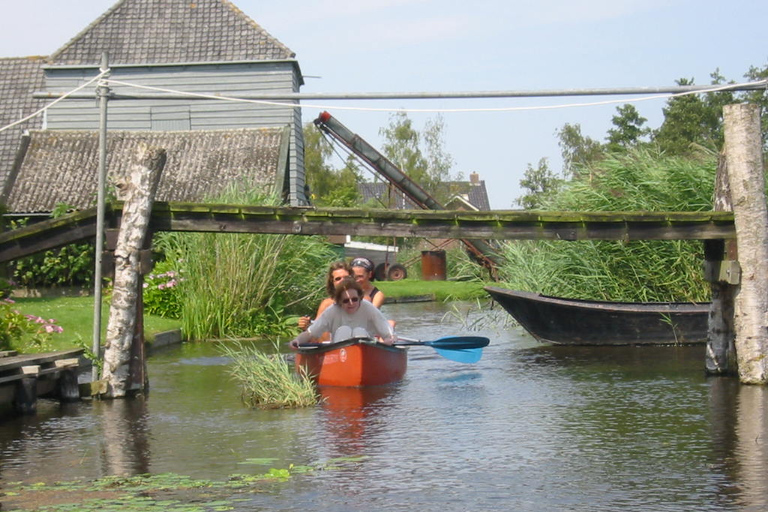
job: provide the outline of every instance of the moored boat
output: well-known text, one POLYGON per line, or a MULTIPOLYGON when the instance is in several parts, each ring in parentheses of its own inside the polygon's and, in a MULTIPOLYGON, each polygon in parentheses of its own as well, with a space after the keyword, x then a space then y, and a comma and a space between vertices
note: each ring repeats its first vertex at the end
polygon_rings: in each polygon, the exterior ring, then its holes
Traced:
POLYGON ((295 362, 297 369, 304 368, 316 381, 318 385, 352 387, 384 385, 399 381, 404 377, 407 367, 407 350, 400 347, 386 345, 372 340, 356 338, 339 342, 305 345, 297 349, 295 362))
POLYGON ((676 303, 672 302, 642 303, 595 301, 551 297, 535 293, 516 291, 493 287, 483 288, 536 339, 543 342, 567 345, 675 345, 705 343, 707 339, 709 303, 676 303))

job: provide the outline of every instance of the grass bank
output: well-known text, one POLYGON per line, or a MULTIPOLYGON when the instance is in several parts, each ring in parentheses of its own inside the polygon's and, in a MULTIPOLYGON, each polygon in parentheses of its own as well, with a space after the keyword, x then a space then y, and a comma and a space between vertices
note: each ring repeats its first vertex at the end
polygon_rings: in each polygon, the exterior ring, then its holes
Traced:
MULTIPOLYGON (((52 298, 18 298, 14 299, 24 314, 33 314, 46 319, 55 319, 57 324, 63 328, 63 332, 52 335, 51 339, 54 350, 63 350, 83 346, 91 347, 93 335, 93 313, 94 305, 92 297, 54 297, 52 298)), ((180 321, 145 314, 144 319, 146 339, 151 342, 156 333, 180 328, 180 321)), ((105 338, 109 312, 109 306, 105 304, 102 310, 102 340, 105 338)))
POLYGON ((490 283, 475 281, 427 281, 407 279, 401 281, 389 281, 381 282, 377 280, 374 284, 389 298, 398 298, 431 295, 438 301, 459 300, 471 300, 487 296, 482 287, 490 283))

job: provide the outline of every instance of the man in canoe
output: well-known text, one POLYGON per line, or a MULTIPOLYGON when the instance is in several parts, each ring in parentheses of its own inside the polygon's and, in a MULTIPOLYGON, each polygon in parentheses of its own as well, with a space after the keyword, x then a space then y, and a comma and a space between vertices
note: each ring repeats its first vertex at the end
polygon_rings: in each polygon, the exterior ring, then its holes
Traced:
POLYGON ((384 344, 392 344, 395 340, 394 329, 386 318, 371 302, 363 300, 364 293, 361 286, 352 277, 344 277, 334 290, 334 304, 325 310, 319 318, 303 332, 290 342, 291 347, 296 348, 301 344, 306 343, 327 331, 331 332, 333 341, 338 341, 355 337, 366 337, 379 336, 384 344))

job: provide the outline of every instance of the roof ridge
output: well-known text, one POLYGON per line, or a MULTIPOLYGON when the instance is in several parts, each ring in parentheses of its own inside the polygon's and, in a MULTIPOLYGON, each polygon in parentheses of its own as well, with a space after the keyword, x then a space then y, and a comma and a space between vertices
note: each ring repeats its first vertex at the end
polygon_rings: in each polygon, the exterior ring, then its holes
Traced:
POLYGON ((103 52, 108 52, 110 64, 142 65, 149 64, 228 62, 267 60, 295 60, 295 53, 228 0, 119 0, 50 56, 50 63, 56 65, 99 65, 103 52))
POLYGON ((220 0, 223 4, 232 10, 236 15, 241 16, 244 20, 255 28, 264 32, 268 36, 269 36, 273 43, 279 46, 293 57, 295 57, 295 52, 294 52, 284 44, 273 36, 265 29, 233 3, 229 0, 220 0))
POLYGON ((118 0, 113 6, 108 9, 82 30, 74 36, 61 47, 50 55, 49 60, 53 63, 58 56, 70 47, 84 35, 94 27, 96 26, 113 12, 122 4, 127 0, 118 0))

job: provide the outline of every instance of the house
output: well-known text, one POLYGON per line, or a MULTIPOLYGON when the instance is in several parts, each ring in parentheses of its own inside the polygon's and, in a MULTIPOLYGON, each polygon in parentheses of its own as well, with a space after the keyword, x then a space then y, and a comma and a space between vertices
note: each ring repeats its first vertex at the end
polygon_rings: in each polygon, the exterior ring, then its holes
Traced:
MULTIPOLYGON (((485 181, 481 180, 478 173, 472 172, 469 181, 452 181, 440 183, 435 193, 447 199, 443 204, 447 209, 463 210, 486 211, 490 210, 490 206, 485 181)), ((378 181, 376 182, 363 182, 358 184, 358 191, 364 204, 369 204, 378 207, 393 209, 421 209, 413 201, 387 182, 378 181)))
MULTIPOLYGON (((108 167, 110 175, 126 164, 138 141, 145 140, 166 148, 168 159, 159 187, 157 200, 201 201, 219 194, 232 182, 266 185, 282 193, 293 206, 307 204, 304 189, 303 140, 299 102, 284 101, 282 105, 226 100, 253 94, 297 93, 304 80, 294 53, 227 0, 121 0, 49 57, 0 59, 0 107, 3 127, 49 102, 34 98, 33 93, 63 94, 74 90, 98 76, 103 53, 108 54, 110 98, 108 105, 108 167), (172 99, 158 89, 217 96, 213 98, 187 97, 172 99)), ((94 205, 97 179, 99 111, 94 82, 82 90, 90 96, 69 98, 48 109, 44 115, 0 133, 0 199, 12 213, 49 212, 59 203, 81 208, 94 205)))

